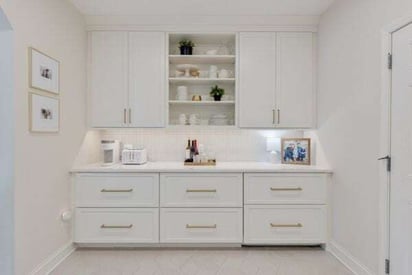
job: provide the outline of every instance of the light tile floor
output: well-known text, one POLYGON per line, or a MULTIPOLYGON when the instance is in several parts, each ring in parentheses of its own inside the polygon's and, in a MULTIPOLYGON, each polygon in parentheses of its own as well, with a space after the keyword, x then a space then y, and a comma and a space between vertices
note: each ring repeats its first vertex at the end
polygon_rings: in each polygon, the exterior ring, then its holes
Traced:
POLYGON ((330 254, 319 248, 241 248, 237 249, 124 249, 120 250, 100 249, 81 249, 76 251, 54 270, 50 275, 204 275, 208 274, 227 275, 302 275, 353 275, 343 265, 330 254))

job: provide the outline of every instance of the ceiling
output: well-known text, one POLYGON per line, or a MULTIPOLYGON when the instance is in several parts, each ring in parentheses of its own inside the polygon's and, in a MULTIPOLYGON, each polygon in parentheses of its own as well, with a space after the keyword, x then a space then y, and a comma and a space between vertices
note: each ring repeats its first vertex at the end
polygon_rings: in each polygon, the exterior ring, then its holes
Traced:
POLYGON ((292 15, 320 15, 336 0, 71 0, 78 9, 85 15, 110 15, 114 16, 123 15, 165 15, 170 16, 189 15, 193 16, 212 15, 228 16, 257 15, 277 15, 281 16, 292 15))

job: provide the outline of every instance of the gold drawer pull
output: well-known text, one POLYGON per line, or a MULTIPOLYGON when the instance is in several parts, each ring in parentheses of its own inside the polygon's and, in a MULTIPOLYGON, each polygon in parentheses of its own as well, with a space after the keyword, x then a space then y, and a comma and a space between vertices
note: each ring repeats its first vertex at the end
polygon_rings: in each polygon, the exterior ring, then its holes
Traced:
POLYGON ((304 226, 300 223, 294 224, 277 224, 271 223, 270 226, 274 228, 301 228, 304 226))
POLYGON ((120 225, 108 225, 102 224, 101 227, 103 229, 131 229, 133 226, 133 224, 127 225, 126 226, 120 225))
POLYGON ((217 225, 216 224, 210 225, 196 225, 186 224, 186 228, 189 229, 216 229, 217 227, 217 225))
POLYGON ((215 189, 187 189, 186 192, 189 193, 215 193, 218 191, 215 189))
POLYGON ((133 192, 133 189, 102 189, 101 192, 104 193, 129 193, 133 192))
POLYGON ((273 188, 273 187, 269 189, 272 191, 302 191, 304 190, 300 187, 294 188, 273 188))

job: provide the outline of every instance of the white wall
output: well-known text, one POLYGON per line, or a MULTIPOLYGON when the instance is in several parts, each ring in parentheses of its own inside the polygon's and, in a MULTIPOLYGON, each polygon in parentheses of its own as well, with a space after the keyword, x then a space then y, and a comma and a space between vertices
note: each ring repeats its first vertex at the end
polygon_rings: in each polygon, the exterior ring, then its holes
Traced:
POLYGON ((113 139, 119 140, 126 144, 131 144, 137 147, 143 147, 147 148, 149 161, 183 161, 184 157, 184 151, 186 147, 188 139, 196 139, 199 143, 204 145, 207 152, 214 152, 218 161, 270 161, 270 155, 266 150, 266 137, 303 137, 303 131, 261 130, 231 129, 218 129, 214 128, 200 127, 200 129, 194 129, 190 130, 186 129, 119 129, 95 131, 90 131, 87 135, 85 139, 76 161, 75 166, 80 166, 84 164, 100 161, 100 140, 113 139))
POLYGON ((378 165, 380 122, 381 70, 381 29, 397 18, 412 15, 412 0, 337 0, 327 12, 321 17, 319 31, 319 91, 318 102, 319 130, 312 134, 318 137, 321 148, 334 171, 333 198, 333 240, 373 273, 378 274, 378 250, 379 234, 378 230, 379 214, 379 202, 378 165))
POLYGON ((13 214, 13 192, 14 186, 13 182, 14 168, 13 151, 14 127, 13 119, 14 117, 13 80, 12 39, 12 32, 8 23, 7 19, 0 8, 0 126, 0 217, 0 274, 9 275, 13 274, 13 249, 14 245, 13 240, 14 223, 13 214))
POLYGON ((14 58, 15 116, 14 122, 15 128, 15 275, 28 275, 36 266, 65 245, 71 241, 70 226, 61 222, 58 217, 61 210, 70 206, 70 184, 68 172, 74 161, 86 131, 85 119, 86 63, 86 37, 84 19, 67 0, 0 0, 0 4, 14 29, 14 58), (60 81, 61 93, 61 126, 59 134, 33 134, 29 132, 28 113, 28 50, 30 46, 34 47, 61 61, 61 77, 60 81))

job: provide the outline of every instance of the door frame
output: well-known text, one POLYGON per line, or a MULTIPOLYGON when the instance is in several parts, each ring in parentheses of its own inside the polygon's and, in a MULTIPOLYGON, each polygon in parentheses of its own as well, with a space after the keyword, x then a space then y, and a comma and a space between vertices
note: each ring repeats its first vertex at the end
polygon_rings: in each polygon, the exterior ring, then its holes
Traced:
MULTIPOLYGON (((382 78, 381 85, 381 100, 380 113, 381 117, 380 122, 380 143, 379 156, 391 155, 391 105, 392 83, 392 70, 388 68, 388 54, 392 54, 392 37, 395 32, 411 24, 412 24, 412 16, 407 17, 403 17, 396 20, 382 29, 382 51, 381 74, 382 78)), ((379 218, 379 275, 385 275, 385 260, 390 258, 389 252, 390 246, 390 219, 389 215, 390 205, 390 174, 386 170, 386 165, 383 161, 379 163, 379 218)))

